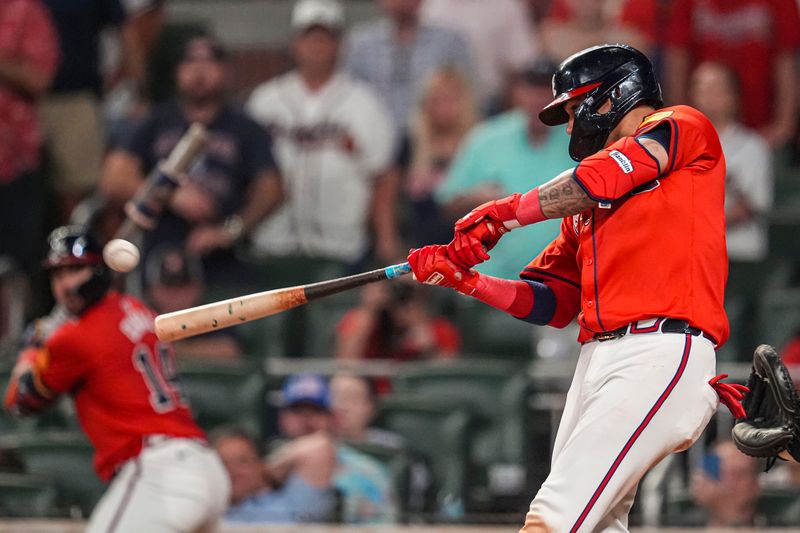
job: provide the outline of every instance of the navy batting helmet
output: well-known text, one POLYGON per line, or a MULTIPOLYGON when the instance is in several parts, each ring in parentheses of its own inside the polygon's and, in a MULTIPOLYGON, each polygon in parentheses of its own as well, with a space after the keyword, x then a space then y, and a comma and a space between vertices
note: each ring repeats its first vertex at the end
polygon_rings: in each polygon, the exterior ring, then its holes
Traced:
POLYGON ((48 237, 48 252, 42 266, 47 270, 66 266, 89 265, 96 265, 102 263, 102 250, 94 238, 90 235, 80 226, 62 226, 53 230, 48 237))
POLYGON ((92 277, 84 283, 77 289, 77 293, 84 301, 84 310, 98 301, 109 289, 111 282, 111 276, 102 259, 102 249, 96 240, 81 226, 62 226, 53 230, 48 237, 48 251, 42 265, 45 270, 52 270, 57 268, 75 266, 89 266, 93 267, 92 277))
POLYGON ((620 44, 597 46, 581 51, 566 59, 559 67, 553 77, 554 100, 540 112, 539 117, 545 124, 552 126, 567 123, 570 118, 564 108, 567 101, 580 96, 586 97, 576 109, 569 148, 570 155, 574 160, 579 161, 603 148, 611 132, 628 112, 640 103, 645 103, 656 108, 663 106, 661 90, 651 62, 645 55, 632 47, 620 44), (609 99, 612 107, 608 113, 600 114, 597 110, 609 99))

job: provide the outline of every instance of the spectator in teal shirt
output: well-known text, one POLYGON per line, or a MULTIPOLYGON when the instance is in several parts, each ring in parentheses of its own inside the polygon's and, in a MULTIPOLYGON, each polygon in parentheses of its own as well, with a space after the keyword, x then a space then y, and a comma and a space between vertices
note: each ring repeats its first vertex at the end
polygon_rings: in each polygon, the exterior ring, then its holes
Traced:
MULTIPOLYGON (((549 177, 575 165, 568 153, 569 138, 565 131, 546 127, 538 118, 538 112, 552 100, 551 78, 557 66, 547 61, 539 60, 516 72, 511 83, 513 110, 484 122, 473 130, 458 153, 446 179, 436 192, 435 198, 453 221, 484 202, 516 192, 523 193, 547 181, 549 177)), ((558 235, 560 220, 550 220, 521 228, 505 236, 491 252, 491 260, 475 267, 478 271, 492 276, 515 279, 524 266, 558 235)))

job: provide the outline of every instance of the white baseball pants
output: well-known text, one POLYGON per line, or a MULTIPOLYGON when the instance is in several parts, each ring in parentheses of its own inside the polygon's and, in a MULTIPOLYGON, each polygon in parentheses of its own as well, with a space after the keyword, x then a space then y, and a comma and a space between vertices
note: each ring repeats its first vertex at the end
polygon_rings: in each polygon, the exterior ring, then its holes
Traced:
POLYGON ((644 334, 628 334, 620 338, 603 342, 594 341, 583 344, 554 445, 551 471, 531 504, 522 533, 545 531, 551 533, 626 532, 628 517, 638 483, 647 471, 670 453, 685 450, 698 438, 716 410, 719 402, 717 394, 707 382, 716 374, 714 345, 705 337, 656 331, 644 334))
POLYGON ((145 447, 138 457, 125 463, 96 507, 87 526, 87 533, 208 533, 215 531, 224 514, 228 504, 230 489, 229 477, 221 461, 214 450, 194 439, 174 438, 164 438, 145 447))

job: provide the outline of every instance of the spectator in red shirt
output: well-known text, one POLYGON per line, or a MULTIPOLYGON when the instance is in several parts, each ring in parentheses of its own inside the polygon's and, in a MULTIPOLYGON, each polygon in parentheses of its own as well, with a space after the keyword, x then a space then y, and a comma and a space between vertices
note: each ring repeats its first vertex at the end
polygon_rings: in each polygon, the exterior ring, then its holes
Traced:
POLYGON ((9 256, 28 271, 35 269, 43 227, 43 202, 42 179, 38 172, 40 165, 40 151, 43 139, 37 114, 37 103, 49 86, 58 64, 59 56, 56 34, 51 19, 39 0, 5 0, 0 3, 0 229, 0 256, 9 256))
POLYGON ((648 54, 653 44, 652 31, 653 14, 657 12, 656 0, 625 0, 621 2, 605 0, 554 0, 550 10, 541 25, 541 36, 545 53, 549 58, 560 62, 575 53, 591 46, 608 43, 624 43, 630 45, 648 54))
POLYGON ((426 306, 420 289, 401 282, 392 284, 376 284, 365 287, 362 293, 362 302, 360 306, 347 312, 337 324, 335 354, 340 359, 392 359, 402 361, 432 358, 451 358, 456 356, 461 346, 460 334, 454 325, 444 317, 432 316, 426 306))
POLYGON ((797 95, 797 71, 795 59, 800 43, 800 17, 796 0, 674 0, 672 7, 668 29, 666 33, 665 80, 668 99, 675 103, 686 100, 690 69, 705 61, 715 61, 725 64, 736 72, 741 83, 742 121, 746 127, 760 130, 772 147, 777 147, 786 143, 792 135, 796 123, 797 95))

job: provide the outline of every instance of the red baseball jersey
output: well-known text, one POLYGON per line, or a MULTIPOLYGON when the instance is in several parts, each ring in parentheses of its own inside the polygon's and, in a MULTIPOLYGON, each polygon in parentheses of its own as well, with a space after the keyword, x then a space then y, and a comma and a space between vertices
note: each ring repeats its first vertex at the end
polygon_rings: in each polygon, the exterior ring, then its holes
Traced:
POLYGON ((154 315, 142 302, 131 296, 112 292, 78 318, 61 326, 45 343, 39 368, 39 376, 45 386, 56 393, 71 393, 74 397, 78 419, 95 449, 94 466, 102 480, 109 480, 119 465, 140 453, 144 436, 155 434, 204 438, 204 433, 195 423, 178 386, 172 345, 158 341, 153 328, 154 315))
MULTIPOLYGON (((687 105, 663 108, 646 117, 634 136, 639 135, 659 125, 669 126, 671 133, 669 165, 657 179, 639 184, 628 193, 610 203, 610 208, 596 207, 563 220, 559 236, 520 274, 523 279, 540 281, 551 287, 556 295, 556 315, 550 323, 566 323, 577 314, 581 329, 579 341, 586 341, 598 332, 614 330, 635 321, 658 317, 683 319, 712 336, 720 346, 729 337, 729 327, 723 304, 728 262, 726 249, 724 212, 725 164, 717 133, 705 116, 687 105)), ((630 185, 637 185, 635 167, 617 148, 629 145, 624 138, 593 157, 610 157, 624 169, 619 173, 630 185)), ((575 171, 576 180, 581 184, 582 162, 575 171)), ((596 182, 591 187, 603 188, 604 184, 596 182)))

